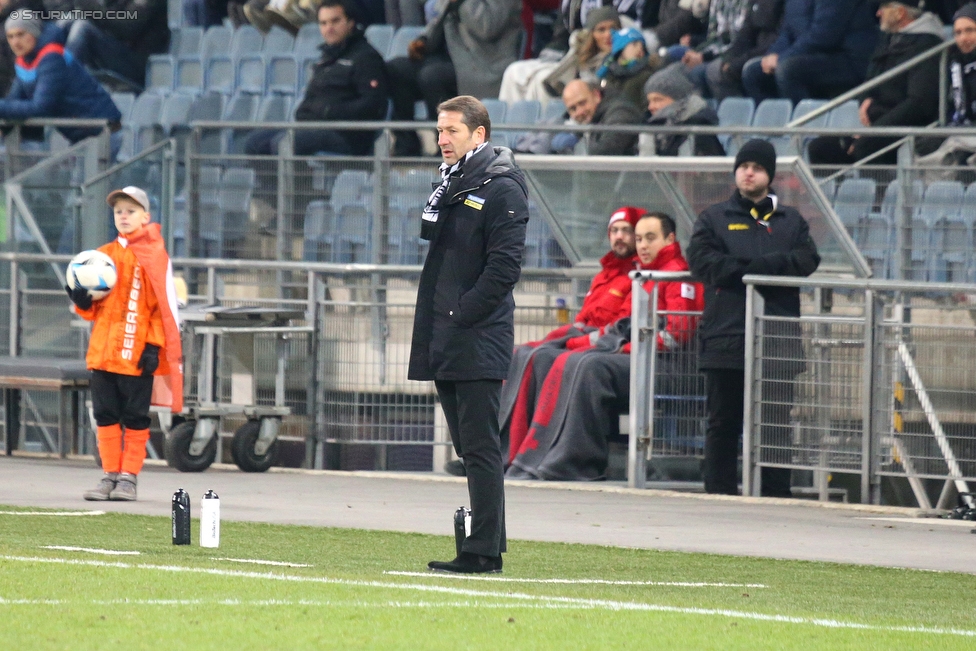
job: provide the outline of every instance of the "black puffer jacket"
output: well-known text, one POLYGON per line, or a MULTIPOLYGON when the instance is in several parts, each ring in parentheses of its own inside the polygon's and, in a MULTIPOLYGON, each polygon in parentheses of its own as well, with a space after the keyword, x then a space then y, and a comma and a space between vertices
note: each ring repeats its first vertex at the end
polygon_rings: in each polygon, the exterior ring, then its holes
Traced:
MULTIPOLYGON (((361 29, 357 28, 342 44, 331 46, 323 43, 320 47, 323 56, 314 66, 312 76, 304 92, 304 98, 296 110, 296 121, 383 120, 388 106, 389 88, 384 61, 377 51, 367 42, 361 29)), ((371 152, 375 134, 371 131, 361 132, 345 132, 355 154, 362 155, 371 152)))
POLYGON ((785 0, 757 0, 748 10, 742 27, 727 50, 722 55, 723 64, 728 64, 728 68, 722 72, 728 81, 741 82, 743 67, 750 59, 764 55, 778 37, 785 0))
MULTIPOLYGON (((792 276, 808 276, 819 267, 820 258, 806 222, 795 208, 778 205, 764 226, 748 212, 752 204, 736 191, 729 200, 709 207, 697 219, 687 252, 691 271, 705 283, 705 309, 699 328, 701 345, 699 359, 699 369, 744 369, 746 292, 742 277, 749 274, 792 276)), ((796 375, 804 369, 799 323, 777 323, 775 336, 766 340, 777 350, 765 350, 767 356, 793 360, 792 364, 780 363, 782 376, 796 375)), ((772 316, 800 316, 799 289, 783 287, 767 287, 759 289, 765 300, 765 314, 772 316)))
POLYGON ((408 376, 412 380, 470 381, 506 379, 514 345, 514 300, 512 291, 520 276, 528 217, 527 190, 524 178, 509 149, 489 144, 466 161, 457 175, 452 177, 443 196, 437 221, 419 283, 408 376))

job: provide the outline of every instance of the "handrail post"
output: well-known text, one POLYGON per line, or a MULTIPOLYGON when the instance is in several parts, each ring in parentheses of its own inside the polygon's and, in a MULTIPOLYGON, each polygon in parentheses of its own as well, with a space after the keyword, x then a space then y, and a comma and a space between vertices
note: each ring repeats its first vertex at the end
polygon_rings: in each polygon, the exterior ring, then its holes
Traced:
POLYGON ((756 419, 754 405, 757 397, 754 388, 759 386, 761 379, 761 364, 756 363, 757 357, 762 358, 762 347, 760 338, 762 333, 761 317, 765 313, 763 297, 752 283, 747 283, 746 288, 746 307, 743 404, 742 439, 742 496, 759 496, 761 489, 761 474, 759 464, 759 452, 762 440, 753 424, 756 419))
POLYGON ((947 81, 948 61, 948 48, 942 51, 940 59, 939 86, 939 126, 945 126, 947 122, 947 101, 948 85, 947 81))

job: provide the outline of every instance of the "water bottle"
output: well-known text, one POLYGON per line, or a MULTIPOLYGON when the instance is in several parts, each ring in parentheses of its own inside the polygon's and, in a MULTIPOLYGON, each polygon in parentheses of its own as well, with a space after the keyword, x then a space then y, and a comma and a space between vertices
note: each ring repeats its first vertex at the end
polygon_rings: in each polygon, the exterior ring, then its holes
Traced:
POLYGON ((191 520, 189 495, 182 487, 172 496, 172 541, 174 545, 189 545, 191 536, 190 527, 191 520))
POLYGON ((457 556, 460 556, 462 549, 462 545, 466 537, 470 535, 471 529, 471 510, 463 506, 458 508, 454 515, 454 525, 457 556))
POLYGON ((213 490, 208 490, 201 500, 200 547, 211 548, 217 548, 219 545, 220 531, 220 505, 219 498, 213 490))
POLYGON ((556 298, 556 309, 557 323, 562 325, 569 323, 569 312, 565 298, 556 298))

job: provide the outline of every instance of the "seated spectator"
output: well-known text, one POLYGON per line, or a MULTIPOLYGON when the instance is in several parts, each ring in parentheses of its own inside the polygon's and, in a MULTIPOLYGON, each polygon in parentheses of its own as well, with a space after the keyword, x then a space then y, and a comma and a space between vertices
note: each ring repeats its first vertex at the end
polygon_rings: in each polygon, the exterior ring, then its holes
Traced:
MULTIPOLYGON (((939 57, 933 57, 903 74, 867 91, 860 101, 860 121, 866 127, 925 126, 938 119, 939 107, 939 57)), ((919 8, 920 0, 899 0, 882 3, 877 12, 883 36, 873 56, 868 71, 867 80, 880 75, 941 43, 943 39, 943 26, 938 17, 931 13, 923 13, 919 8)), ((896 141, 894 137, 848 137, 822 136, 811 141, 808 152, 812 164, 848 166, 896 141)), ((877 164, 897 164, 897 151, 893 150, 871 160, 877 164)))
MULTIPOLYGON (((6 95, 9 90, 15 76, 15 57, 5 40, 0 46, 0 95, 6 95)), ((42 0, 0 0, 0 23, 4 23, 13 11, 27 10, 34 11, 45 11, 42 0)))
MULTIPOLYGON (((113 159, 120 143, 121 114, 106 91, 57 41, 62 32, 53 24, 43 25, 40 20, 15 18, 11 15, 4 24, 7 41, 16 58, 16 76, 6 97, 0 101, 0 120, 24 120, 32 118, 86 118, 107 120, 113 133, 113 159)), ((59 131, 73 144, 85 138, 99 134, 102 130, 98 128, 58 127, 59 131)))
MULTIPOLYGON (((388 86, 384 61, 378 52, 367 42, 361 29, 350 16, 350 0, 323 0, 318 10, 318 23, 323 39, 322 56, 316 64, 295 115, 296 121, 317 121, 383 120, 388 104, 388 86)), ((370 155, 376 135, 374 131, 343 131, 323 129, 298 131, 295 136, 294 153, 303 156, 324 152, 348 155, 370 155)), ((245 152, 250 155, 276 155, 284 132, 276 130, 261 130, 250 134, 245 145, 245 152)))
POLYGON ((869 0, 786 0, 783 20, 778 38, 765 56, 749 61, 744 67, 742 75, 746 92, 757 102, 774 97, 789 98, 794 104, 803 99, 815 97, 828 98, 854 87, 864 80, 871 54, 877 41, 878 31, 869 0))
POLYGON ((73 21, 68 29, 64 47, 97 77, 110 83, 114 82, 129 90, 128 85, 140 91, 145 83, 145 72, 150 55, 168 52, 170 36, 167 20, 167 0, 75 0, 74 9, 98 11, 107 17, 73 21), (126 19, 108 18, 107 11, 126 12, 135 17, 126 19))
MULTIPOLYGON (((718 115, 696 91, 694 86, 681 69, 682 64, 675 63, 651 76, 644 87, 650 116, 646 124, 652 126, 668 126, 685 125, 718 126, 718 115)), ((678 133, 668 133, 659 135, 641 134, 641 143, 649 140, 653 145, 653 151, 640 150, 642 155, 677 156, 680 148, 688 136, 678 133)), ((725 156, 724 150, 716 135, 700 135, 694 137, 694 146, 693 151, 695 156, 725 156)))
POLYGON ((612 6, 589 10, 587 20, 582 29, 575 31, 571 39, 572 45, 567 53, 562 53, 553 48, 545 48, 538 59, 514 62, 505 69, 499 92, 499 98, 510 103, 521 100, 536 100, 546 104, 551 97, 560 95, 569 81, 579 78, 591 83, 597 83, 596 72, 612 48, 613 33, 621 27, 620 17, 612 6))
POLYGON ((648 43, 648 47, 668 47, 676 45, 691 46, 694 40, 703 34, 708 13, 708 1, 693 3, 686 0, 645 0, 641 26, 655 37, 656 44, 648 43))
POLYGON ((660 68, 660 58, 655 54, 649 56, 643 36, 639 30, 631 27, 614 32, 612 48, 604 63, 597 72, 602 93, 607 99, 620 98, 630 101, 641 109, 645 103, 644 84, 654 71, 660 68))
MULTIPOLYGON (((954 45, 949 48, 948 79, 950 83, 948 105, 951 112, 948 126, 965 127, 976 125, 976 3, 968 3, 956 12, 953 23, 954 45)), ((971 165, 976 164, 976 136, 954 136, 944 140, 933 138, 931 143, 919 143, 919 153, 927 154, 917 159, 917 164, 935 166, 964 164, 971 165)))
POLYGON ((554 27, 553 34, 546 48, 564 54, 570 49, 573 34, 588 23, 595 24, 592 12, 597 11, 601 8, 613 8, 624 26, 635 26, 640 17, 639 13, 640 3, 633 0, 591 0, 570 2, 566 0, 562 0, 559 19, 554 27))
MULTIPOLYGON (((432 120, 437 114, 436 108, 440 102, 457 95, 469 95, 480 98, 497 97, 504 70, 517 58, 520 35, 520 20, 521 2, 514 0, 436 0, 437 16, 428 25, 423 35, 410 44, 408 57, 397 58, 387 64, 391 87, 394 120, 409 121, 414 119, 414 103, 422 99, 432 120)), ((396 140, 393 153, 397 156, 415 156, 421 153, 420 141, 415 131, 396 132, 396 140)))
MULTIPOLYGON (((607 125, 638 125, 641 120, 641 113, 631 102, 621 99, 609 99, 604 102, 600 90, 581 80, 574 80, 567 85, 563 93, 563 98, 569 117, 578 124, 607 125)), ((588 138, 579 139, 574 148, 574 152, 581 155, 635 155, 638 138, 638 133, 602 132, 587 133, 588 138)))
MULTIPOLYGON (((540 391, 530 428, 522 440, 510 439, 508 478, 537 479, 564 481, 604 479, 608 460, 607 438, 618 433, 619 415, 630 410, 630 313, 628 313, 603 330, 571 339, 566 343, 569 350, 558 357, 547 374, 540 391)), ((641 269, 660 271, 688 271, 688 265, 675 238, 675 222, 665 213, 653 212, 644 215, 636 225, 636 240, 641 269)), ((664 330, 658 333, 656 347, 659 357, 655 390, 670 395, 693 392, 696 379, 673 374, 669 369, 676 356, 689 348, 698 321, 695 317, 673 314, 664 317, 664 330)), ((658 288, 658 310, 664 312, 702 312, 704 293, 701 284, 686 282, 661 282, 658 288)), ((649 280, 644 287, 652 292, 654 282, 649 280)))
POLYGON ((681 61, 685 66, 687 73, 703 95, 707 95, 708 91, 706 76, 707 65, 716 59, 728 49, 742 26, 752 0, 712 0, 709 10, 708 25, 705 39, 693 48, 674 46, 668 50, 668 61, 681 61))
POLYGON ((764 55, 776 40, 779 33, 785 0, 759 0, 749 6, 742 26, 738 31, 728 49, 719 57, 707 65, 705 75, 710 95, 720 102, 727 97, 743 95, 742 72, 744 66, 749 60, 764 55))

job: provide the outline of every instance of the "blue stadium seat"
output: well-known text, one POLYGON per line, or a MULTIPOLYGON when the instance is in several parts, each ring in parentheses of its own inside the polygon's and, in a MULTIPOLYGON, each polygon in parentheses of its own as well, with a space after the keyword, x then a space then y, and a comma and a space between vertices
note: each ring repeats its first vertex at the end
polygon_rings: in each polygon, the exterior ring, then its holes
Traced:
POLYGON ((239 243, 243 241, 246 231, 249 215, 251 196, 255 182, 255 170, 248 168, 238 168, 228 168, 221 177, 218 201, 219 214, 221 222, 218 237, 215 243, 217 257, 225 257, 224 249, 227 242, 239 243))
MULTIPOLYGON (((230 50, 231 42, 235 35, 230 29, 224 26, 211 26, 204 34, 200 46, 200 57, 202 61, 206 61, 210 57, 218 55, 224 55, 230 50)), ((238 32, 246 28, 241 27, 238 32)))
POLYGON ((120 112, 122 116, 121 121, 124 123, 128 123, 132 108, 135 102, 135 96, 133 93, 121 92, 115 92, 110 94, 113 102, 120 112))
POLYGON ((188 253, 186 248, 189 226, 189 215, 186 192, 174 196, 173 204, 173 214, 171 218, 171 230, 173 241, 173 249, 171 252, 174 257, 185 257, 188 253))
POLYGON ((267 80, 267 91, 273 93, 280 93, 294 96, 300 91, 298 83, 299 73, 298 60, 291 54, 277 54, 270 57, 266 74, 267 80))
POLYGON ((873 209, 876 190, 876 182, 872 179, 848 179, 842 183, 834 200, 834 209, 855 242, 860 243, 862 239, 864 226, 873 209))
POLYGON ((330 261, 333 247, 333 233, 334 227, 330 203, 323 200, 315 200, 310 202, 306 208, 303 227, 303 259, 310 262, 321 261, 330 261))
POLYGON ((172 56, 165 54, 150 55, 147 65, 145 84, 145 92, 167 93, 173 90, 176 76, 176 65, 175 60, 172 56))
POLYGON ((175 93, 166 97, 163 101, 161 111, 158 119, 158 123, 162 128, 164 134, 168 136, 173 134, 174 127, 184 127, 188 123, 188 119, 191 107, 195 99, 193 95, 179 93, 175 93))
POLYGON ((177 68, 175 84, 175 90, 180 93, 189 93, 198 94, 203 91, 204 83, 204 72, 202 62, 200 58, 194 56, 179 59, 177 63, 177 68))
MULTIPOLYGON (((224 113, 222 117, 223 121, 252 122, 257 120, 261 97, 250 93, 235 93, 226 104, 224 113)), ((245 140, 250 131, 245 129, 225 129, 222 135, 222 153, 235 154, 243 153, 245 140)))
POLYGON ((424 33, 425 28, 421 26, 402 26, 395 33, 386 56, 386 60, 391 60, 395 58, 407 56, 407 49, 409 44, 424 33))
MULTIPOLYGON (((822 107, 827 103, 826 100, 812 99, 803 99, 794 107, 790 122, 794 121, 822 107)), ((829 112, 821 115, 804 124, 799 128, 822 128, 827 126, 829 112)), ((805 153, 807 143, 811 138, 801 139, 799 151, 797 149, 796 143, 791 139, 786 150, 788 155, 796 155, 801 153, 805 153)))
MULTIPOLYGON (((195 99, 190 107, 187 119, 187 124, 197 121, 220 121, 224 111, 225 95, 216 92, 205 94, 195 99)), ((222 153, 222 129, 205 129, 201 131, 199 140, 196 144, 196 153, 208 155, 214 155, 222 153)))
POLYGON ((162 95, 144 92, 137 97, 130 113, 129 123, 132 133, 131 147, 126 153, 134 155, 153 144, 160 133, 158 125, 163 99, 162 95))
POLYGON ((262 98, 258 109, 257 122, 283 122, 288 121, 291 111, 291 104, 290 100, 287 96, 279 95, 267 95, 262 98))
MULTIPOLYGON (((951 270, 965 277, 968 253, 960 247, 958 242, 951 242, 948 237, 950 224, 957 226, 964 225, 960 217, 965 191, 961 183, 957 181, 938 181, 928 186, 913 222, 912 242, 913 260, 916 253, 923 254, 916 241, 921 227, 928 230, 927 240, 929 249, 925 255, 925 263, 927 267, 927 281, 945 281, 951 270)), ((969 229, 964 229, 964 243, 969 229)), ((952 232, 959 233, 955 227, 952 232)))
POLYGON ((228 95, 234 93, 235 81, 235 71, 233 62, 229 57, 223 56, 221 57, 212 57, 207 60, 204 78, 205 86, 205 90, 223 93, 228 95))
MULTIPOLYGON (((534 124, 539 121, 542 109, 541 103, 536 100, 521 100, 512 103, 507 109, 505 117, 501 124, 534 124)), ((515 131, 499 130, 498 137, 495 136, 495 129, 493 128, 492 139, 502 145, 510 147, 526 131, 515 131)), ((493 127, 497 124, 492 120, 493 127)))
POLYGON ((235 63, 243 56, 250 54, 258 54, 262 52, 264 45, 264 36, 253 25, 243 25, 233 32, 233 37, 226 47, 214 53, 221 55, 225 55, 229 54, 235 63))
POLYGON ((851 100, 843 103, 830 111, 828 115, 827 126, 831 128, 842 129, 860 128, 863 126, 860 121, 859 112, 859 104, 855 101, 851 100))
POLYGON ((554 98, 549 100, 545 108, 542 118, 543 121, 555 120, 560 118, 566 114, 566 107, 561 98, 554 98))
POLYGON ((240 92, 247 92, 262 95, 266 92, 266 74, 267 62, 265 58, 262 54, 251 54, 242 56, 238 62, 235 88, 240 92))
MULTIPOLYGON (((765 99, 757 107, 752 122, 752 127, 772 127, 779 128, 784 127, 792 115, 793 105, 789 99, 765 99)), ((784 136, 770 136, 764 138, 773 144, 776 149, 778 155, 786 155, 790 139, 784 136)))
POLYGON ((290 53, 294 50, 295 40, 290 33, 275 24, 264 38, 263 51, 267 55, 290 53))
POLYGON ((481 101, 488 112, 490 120, 493 125, 505 122, 508 110, 507 103, 497 98, 482 98, 481 101))
MULTIPOLYGON (((392 25, 378 24, 374 24, 367 27, 365 31, 365 38, 377 51, 382 57, 386 58, 394 37, 394 28, 392 25)), ((319 34, 319 39, 321 43, 321 37, 319 34)))
MULTIPOLYGON (((755 103, 751 98, 741 97, 729 97, 722 101, 717 111, 720 126, 751 126, 755 111, 755 103)), ((727 154, 734 157, 742 143, 742 137, 723 134, 718 137, 727 154)))
POLYGON ((201 27, 191 26, 185 26, 175 30, 171 30, 171 35, 169 47, 169 53, 177 58, 188 56, 195 56, 199 55, 203 38, 203 31, 201 27))
POLYGON ((319 56, 319 52, 318 48, 323 42, 317 23, 312 22, 302 25, 295 39, 294 52, 297 58, 302 59, 307 55, 319 56))
POLYGON ((372 230, 370 205, 369 176, 367 172, 359 170, 343 170, 338 176, 332 190, 330 201, 335 221, 333 262, 368 262, 370 257, 370 235, 372 230))
POLYGON ((212 165, 205 165, 200 168, 197 188, 199 197, 198 206, 198 230, 200 251, 197 253, 206 257, 221 257, 223 240, 220 210, 220 187, 221 167, 212 165))

